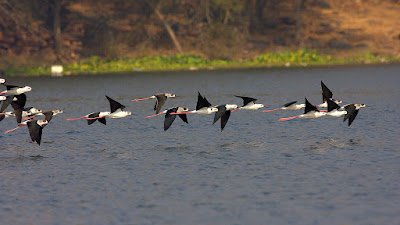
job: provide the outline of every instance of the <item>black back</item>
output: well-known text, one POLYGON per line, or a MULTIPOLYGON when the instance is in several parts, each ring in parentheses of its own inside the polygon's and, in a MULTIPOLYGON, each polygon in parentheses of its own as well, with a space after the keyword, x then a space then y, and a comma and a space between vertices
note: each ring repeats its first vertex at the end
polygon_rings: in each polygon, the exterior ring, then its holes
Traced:
POLYGON ((172 124, 176 118, 176 114, 170 114, 173 113, 171 112, 176 113, 178 109, 178 107, 177 107, 167 110, 166 115, 165 113, 164 126, 164 131, 166 131, 172 124))
POLYGON ((329 112, 335 109, 340 109, 340 106, 333 101, 329 98, 326 98, 327 104, 328 105, 327 110, 329 112))
POLYGON ((156 96, 156 103, 154 107, 154 109, 156 112, 156 114, 158 114, 162 107, 165 103, 167 99, 167 96, 166 98, 165 94, 159 94, 154 96, 156 96))
POLYGON ((30 120, 32 121, 28 121, 27 124, 30 136, 32 141, 34 142, 36 141, 39 146, 41 143, 41 139, 43 127, 42 128, 39 124, 38 126, 37 120, 30 120))
POLYGON ((211 105, 207 99, 205 97, 201 96, 201 95, 198 91, 198 100, 196 106, 196 110, 198 110, 205 107, 210 107, 211 105))
POLYGON ((333 94, 322 81, 321 79, 322 96, 322 101, 325 102, 327 98, 328 99, 331 99, 333 96, 333 94))
POLYGON ((307 99, 306 97, 305 99, 305 106, 306 104, 305 108, 304 113, 305 114, 311 111, 319 111, 316 106, 312 105, 307 99))
POLYGON ((226 106, 224 105, 220 105, 216 108, 219 110, 215 113, 213 124, 215 123, 225 114, 226 110, 226 106))
POLYGON ((116 101, 112 99, 106 95, 106 97, 110 104, 111 113, 113 113, 117 110, 119 109, 123 110, 125 107, 125 106, 116 101))
POLYGON ((251 102, 253 102, 257 101, 257 99, 249 97, 239 96, 234 96, 237 97, 242 98, 243 100, 243 106, 245 106, 251 102))
POLYGON ((2 121, 5 117, 4 113, 3 115, 0 115, 0 121, 2 121))
POLYGON ((287 103, 283 106, 285 107, 289 107, 289 106, 294 104, 298 102, 296 101, 294 101, 292 102, 287 103))

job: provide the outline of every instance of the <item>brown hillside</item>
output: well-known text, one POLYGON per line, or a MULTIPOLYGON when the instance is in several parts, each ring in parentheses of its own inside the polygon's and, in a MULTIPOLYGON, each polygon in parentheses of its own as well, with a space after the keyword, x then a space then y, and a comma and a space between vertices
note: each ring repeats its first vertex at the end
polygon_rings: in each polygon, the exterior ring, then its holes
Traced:
POLYGON ((28 66, 52 63, 58 59, 64 62, 78 61, 83 58, 92 55, 107 57, 126 57, 162 54, 176 54, 177 51, 162 21, 154 12, 158 8, 171 28, 185 53, 199 54, 212 58, 249 58, 266 51, 307 47, 321 50, 330 54, 345 56, 367 51, 383 54, 400 55, 400 0, 337 0, 333 1, 319 0, 255 0, 217 1, 213 0, 199 1, 119 1, 94 0, 80 1, 53 0, 49 2, 36 0, 27 3, 15 0, 5 0, 0 3, 0 68, 15 66, 28 66), (57 58, 54 52, 53 19, 53 1, 62 1, 61 18, 61 53, 57 58), (303 2, 302 7, 297 8, 296 2, 303 2))

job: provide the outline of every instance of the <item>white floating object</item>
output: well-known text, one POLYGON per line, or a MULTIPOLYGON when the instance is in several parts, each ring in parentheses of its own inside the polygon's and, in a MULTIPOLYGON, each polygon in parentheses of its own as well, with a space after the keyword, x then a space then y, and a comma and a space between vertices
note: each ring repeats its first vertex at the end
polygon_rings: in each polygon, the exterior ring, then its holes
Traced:
POLYGON ((51 75, 54 76, 62 76, 63 74, 63 66, 61 65, 52 65, 51 68, 51 75))

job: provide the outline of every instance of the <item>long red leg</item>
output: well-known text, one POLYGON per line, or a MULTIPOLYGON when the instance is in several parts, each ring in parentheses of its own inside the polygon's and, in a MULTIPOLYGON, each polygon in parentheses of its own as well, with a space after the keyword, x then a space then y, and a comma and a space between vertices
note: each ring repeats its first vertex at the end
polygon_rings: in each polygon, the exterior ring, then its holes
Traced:
POLYGON ((150 97, 146 97, 148 98, 136 99, 131 100, 133 101, 140 101, 150 99, 150 97))
POLYGON ((264 112, 270 112, 274 111, 281 110, 281 108, 277 108, 279 109, 267 110, 261 111, 264 112))
POLYGON ((297 118, 299 116, 292 116, 294 117, 280 118, 279 121, 285 121, 297 118))
POLYGON ((22 126, 19 126, 15 128, 4 132, 4 134, 6 134, 15 130, 16 130, 22 126))
POLYGON ((66 119, 66 120, 70 121, 82 119, 87 117, 85 116, 83 116, 78 118, 66 119))
POLYGON ((151 115, 144 118, 151 118, 165 113, 157 113, 159 114, 151 115))

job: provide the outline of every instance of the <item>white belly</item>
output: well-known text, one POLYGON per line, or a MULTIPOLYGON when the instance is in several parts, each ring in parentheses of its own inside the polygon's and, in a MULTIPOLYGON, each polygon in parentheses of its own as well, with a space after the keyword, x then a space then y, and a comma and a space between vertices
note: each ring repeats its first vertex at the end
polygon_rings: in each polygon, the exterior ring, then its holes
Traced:
POLYGON ((132 114, 130 113, 132 112, 126 111, 117 111, 113 113, 112 113, 107 116, 109 118, 121 118, 125 117, 132 114))

